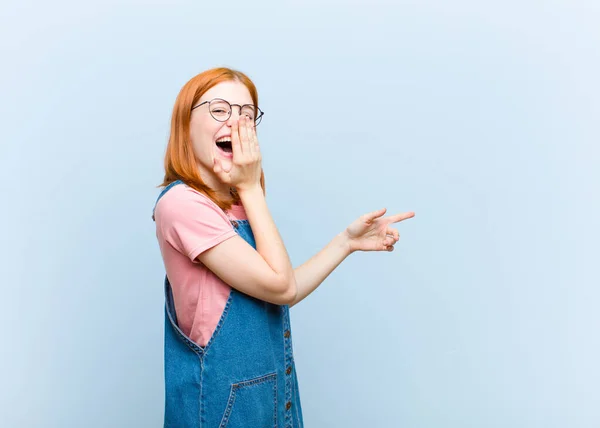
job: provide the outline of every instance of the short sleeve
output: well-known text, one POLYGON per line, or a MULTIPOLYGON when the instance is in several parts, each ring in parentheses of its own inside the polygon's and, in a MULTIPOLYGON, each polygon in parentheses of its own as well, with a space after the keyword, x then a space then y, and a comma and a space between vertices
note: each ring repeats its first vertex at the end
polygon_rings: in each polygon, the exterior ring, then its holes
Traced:
POLYGON ((178 185, 168 191, 157 204, 155 217, 157 225, 164 241, 178 251, 186 256, 193 262, 199 254, 236 235, 235 231, 225 213, 208 197, 185 185, 178 185))

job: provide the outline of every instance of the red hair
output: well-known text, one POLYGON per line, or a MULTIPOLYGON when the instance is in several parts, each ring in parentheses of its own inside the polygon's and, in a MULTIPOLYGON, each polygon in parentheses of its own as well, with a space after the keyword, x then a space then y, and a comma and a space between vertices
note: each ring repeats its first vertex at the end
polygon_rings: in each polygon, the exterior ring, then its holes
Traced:
MULTIPOLYGON (((224 211, 229 210, 233 204, 240 202, 239 196, 234 188, 229 191, 233 200, 225 200, 219 197, 202 179, 199 172, 190 137, 191 107, 210 89, 220 83, 227 81, 237 81, 245 85, 249 91, 254 105, 258 106, 258 95, 255 85, 246 75, 241 72, 227 68, 213 68, 197 75, 188 81, 180 91, 175 103, 172 115, 169 139, 164 159, 165 174, 163 182, 158 187, 166 186, 175 180, 181 180, 189 186, 206 195, 224 211)), ((265 193, 264 172, 261 172, 260 184, 265 193)))

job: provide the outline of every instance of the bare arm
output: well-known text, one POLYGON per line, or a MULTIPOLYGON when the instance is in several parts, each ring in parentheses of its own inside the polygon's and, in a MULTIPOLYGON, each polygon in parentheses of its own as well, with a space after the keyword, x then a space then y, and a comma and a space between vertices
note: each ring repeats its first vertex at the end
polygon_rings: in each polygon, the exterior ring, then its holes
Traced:
POLYGON ((295 300, 288 305, 291 307, 301 301, 309 295, 342 263, 352 252, 350 248, 347 235, 344 233, 340 233, 319 252, 306 262, 295 269, 295 275, 297 287, 297 294, 295 300))
POLYGON ((240 122, 232 121, 232 141, 233 161, 228 170, 224 168, 220 159, 215 157, 214 172, 221 181, 236 187, 245 210, 256 241, 256 251, 239 236, 235 236, 217 245, 198 256, 199 260, 230 286, 256 298, 280 305, 292 303, 296 298, 296 283, 293 269, 285 246, 268 209, 260 182, 261 172, 261 159, 260 150, 254 127, 247 118, 241 117, 240 122))
POLYGON ((286 248, 268 209, 262 187, 258 187, 238 192, 243 204, 256 241, 256 250, 239 236, 235 236, 200 254, 197 259, 230 286, 251 296, 272 303, 282 305, 295 301, 297 291, 294 273, 286 248))
POLYGON ((414 217, 414 212, 393 215, 385 218, 380 218, 386 213, 386 208, 362 215, 339 234, 323 249, 304 264, 294 270, 297 284, 297 295, 295 300, 291 303, 290 307, 301 301, 316 289, 347 256, 357 251, 381 251, 390 252, 394 250, 394 246, 400 238, 398 230, 391 228, 389 224, 396 223, 414 217))
POLYGON ((285 291, 293 301, 297 292, 294 271, 287 251, 277 228, 269 211, 263 191, 259 185, 246 190, 239 190, 239 195, 245 208, 246 213, 256 242, 256 249, 270 267, 276 274, 285 291))

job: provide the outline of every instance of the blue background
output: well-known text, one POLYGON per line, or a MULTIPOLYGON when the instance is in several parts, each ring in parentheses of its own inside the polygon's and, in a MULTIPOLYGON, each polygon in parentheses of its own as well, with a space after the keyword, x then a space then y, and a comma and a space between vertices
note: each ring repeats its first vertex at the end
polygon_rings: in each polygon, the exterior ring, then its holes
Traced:
POLYGON ((265 116, 259 130, 266 174, 268 203, 295 265, 303 263, 360 215, 386 206, 390 213, 414 211, 417 217, 398 224, 401 236, 394 253, 354 253, 307 299, 292 309, 293 335, 306 427, 600 427, 599 219, 600 5, 592 1, 308 1, 276 2, 13 2, 0 8, 0 90, 2 272, 0 425, 8 427, 160 427, 163 413, 163 267, 150 215, 163 174, 162 163, 175 96, 186 81, 205 69, 225 65, 244 71, 256 82, 265 116))

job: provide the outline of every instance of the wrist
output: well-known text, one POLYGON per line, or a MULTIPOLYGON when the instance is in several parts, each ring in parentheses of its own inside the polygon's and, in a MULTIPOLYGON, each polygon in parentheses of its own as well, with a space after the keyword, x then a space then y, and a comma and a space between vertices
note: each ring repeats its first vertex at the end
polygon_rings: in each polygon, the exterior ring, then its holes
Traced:
POLYGON ((354 252, 355 252, 355 250, 352 245, 352 241, 350 237, 347 232, 348 231, 344 231, 337 235, 338 242, 340 246, 343 250, 345 255, 348 256, 354 252))
POLYGON ((242 199, 246 197, 255 195, 257 194, 264 195, 263 190, 259 182, 258 184, 247 186, 249 187, 239 187, 239 185, 236 189, 239 196, 242 199))

